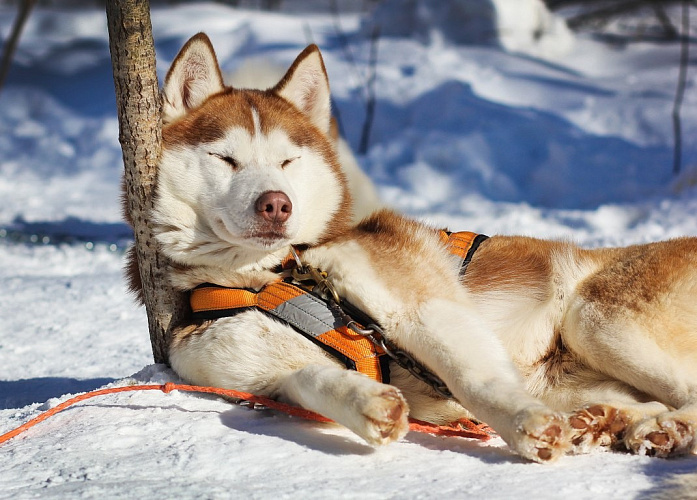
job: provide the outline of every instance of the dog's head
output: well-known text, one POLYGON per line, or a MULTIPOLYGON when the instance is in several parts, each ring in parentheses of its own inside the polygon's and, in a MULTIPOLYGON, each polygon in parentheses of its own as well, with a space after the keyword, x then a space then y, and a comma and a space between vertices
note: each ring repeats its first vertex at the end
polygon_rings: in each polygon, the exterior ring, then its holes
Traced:
POLYGON ((266 91, 225 88, 214 50, 205 34, 198 34, 188 41, 174 61, 165 79, 163 114, 163 151, 159 167, 154 215, 157 237, 165 253, 181 264, 235 267, 258 263, 270 254, 278 253, 291 245, 315 245, 345 230, 351 218, 351 205, 345 179, 328 136, 331 117, 328 79, 319 49, 312 44, 301 53, 278 84, 266 91))

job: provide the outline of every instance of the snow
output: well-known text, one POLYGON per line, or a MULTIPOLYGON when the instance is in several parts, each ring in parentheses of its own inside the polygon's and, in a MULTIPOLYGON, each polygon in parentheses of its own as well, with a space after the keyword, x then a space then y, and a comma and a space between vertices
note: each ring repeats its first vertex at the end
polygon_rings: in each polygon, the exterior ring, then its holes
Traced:
MULTIPOLYGON (((638 42, 610 45, 589 36, 573 36, 534 1, 471 2, 484 17, 498 6, 499 39, 452 38, 462 20, 417 1, 413 25, 386 25, 379 42, 376 81, 376 114, 367 155, 359 159, 387 202, 406 213, 452 229, 570 239, 586 246, 619 245, 697 234, 697 144, 689 139, 697 130, 697 77, 691 62, 683 113, 683 174, 673 178, 671 109, 678 70, 678 44, 638 42), (551 30, 537 42, 531 33, 541 22, 551 30)), ((152 363, 145 313, 126 292, 120 270, 129 234, 119 215, 121 160, 105 19, 100 9, 35 9, 23 36, 6 86, 0 93, 0 262, 0 434, 8 431, 74 395, 100 387, 178 381, 170 370, 152 363)), ((697 471, 697 457, 667 460, 605 452, 566 458, 551 466, 528 463, 511 454, 499 438, 487 442, 410 433, 399 443, 375 450, 344 429, 267 412, 250 411, 212 396, 154 391, 104 396, 74 406, 0 446, 0 498, 133 497, 161 496, 187 498, 529 498, 648 498, 673 476, 697 471)), ((364 17, 349 12, 338 21, 327 13, 263 13, 204 3, 184 3, 152 10, 160 78, 185 40, 199 30, 210 34, 224 69, 231 72, 247 57, 264 57, 287 66, 310 39, 321 45, 346 138, 357 149, 364 116, 365 83, 370 77, 370 26, 393 19, 385 9, 364 17)), ((0 34, 9 33, 16 11, 0 6, 0 34)))

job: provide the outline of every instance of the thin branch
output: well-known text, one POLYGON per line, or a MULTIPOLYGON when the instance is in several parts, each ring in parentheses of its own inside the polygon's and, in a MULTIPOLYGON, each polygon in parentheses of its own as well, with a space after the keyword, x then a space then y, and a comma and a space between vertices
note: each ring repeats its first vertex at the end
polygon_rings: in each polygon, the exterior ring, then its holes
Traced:
POLYGON ((665 10, 665 6, 658 2, 654 1, 652 4, 652 8, 663 28, 668 38, 677 38, 679 34, 678 30, 675 27, 672 23, 665 10))
POLYGON ((610 22, 611 18, 639 9, 646 6, 647 0, 629 0, 627 1, 619 2, 599 7, 588 12, 582 13, 570 18, 567 23, 571 29, 578 29, 586 25, 595 23, 602 26, 610 22))
POLYGON ((0 91, 3 86, 10 69, 11 63, 23 29, 36 2, 36 0, 24 0, 19 3, 19 12, 14 24, 12 31, 4 47, 2 58, 0 65, 0 91))
MULTIPOLYGON (((330 3, 335 33, 338 38, 345 57, 354 71, 354 74, 359 72, 357 63, 349 44, 340 22, 340 14, 337 0, 332 0, 330 3)), ((361 97, 363 101, 363 104, 367 106, 368 97, 365 89, 362 85, 361 90, 361 97)))
POLYGON ((366 113, 363 126, 360 145, 359 149, 359 153, 363 155, 367 153, 372 125, 374 120, 374 116, 376 101, 375 85, 377 74, 377 65, 378 43, 380 30, 379 26, 375 26, 371 34, 370 56, 369 63, 369 77, 366 83, 367 91, 366 113))
POLYGON ((689 12, 690 8, 689 4, 689 0, 682 0, 682 30, 681 37, 680 70, 672 114, 674 134, 674 148, 673 173, 676 175, 680 172, 682 159, 682 133, 681 118, 680 114, 686 86, 686 81, 689 58, 689 33, 690 25, 689 12))
POLYGON ((556 10, 564 8, 570 6, 576 6, 580 4, 586 6, 590 4, 596 4, 600 3, 605 4, 609 3, 608 0, 545 0, 546 5, 552 10, 556 10))

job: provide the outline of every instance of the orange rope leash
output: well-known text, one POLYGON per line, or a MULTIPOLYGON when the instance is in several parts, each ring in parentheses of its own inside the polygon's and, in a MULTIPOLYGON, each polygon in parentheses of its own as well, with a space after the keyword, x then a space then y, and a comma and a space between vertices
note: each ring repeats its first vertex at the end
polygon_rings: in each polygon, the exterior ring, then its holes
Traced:
MULTIPOLYGON (((0 436, 0 444, 4 443, 21 433, 52 416, 77 403, 98 396, 123 392, 157 390, 168 393, 174 390, 193 392, 209 393, 241 400, 286 413, 286 414, 320 422, 331 422, 333 421, 314 412, 273 400, 269 398, 235 390, 212 387, 197 386, 169 383, 161 385, 138 385, 105 389, 93 391, 71 398, 30 420, 19 427, 0 436)), ((410 418, 410 430, 418 432, 447 436, 456 436, 484 440, 488 440, 494 431, 484 424, 477 424, 464 418, 449 426, 440 426, 410 418)))

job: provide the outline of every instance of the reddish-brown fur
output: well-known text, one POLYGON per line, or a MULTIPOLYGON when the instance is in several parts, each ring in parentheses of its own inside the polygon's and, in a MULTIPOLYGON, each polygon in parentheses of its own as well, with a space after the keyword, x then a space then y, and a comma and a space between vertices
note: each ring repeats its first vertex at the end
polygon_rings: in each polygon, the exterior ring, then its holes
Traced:
POLYGON ((611 249, 603 252, 610 258, 602 271, 585 281, 578 292, 587 300, 600 305, 608 313, 619 308, 627 308, 637 312, 646 311, 647 308, 660 308, 662 299, 675 290, 675 284, 681 280, 687 270, 697 268, 697 240, 690 238, 682 238, 669 241, 633 246, 622 249, 611 249))

